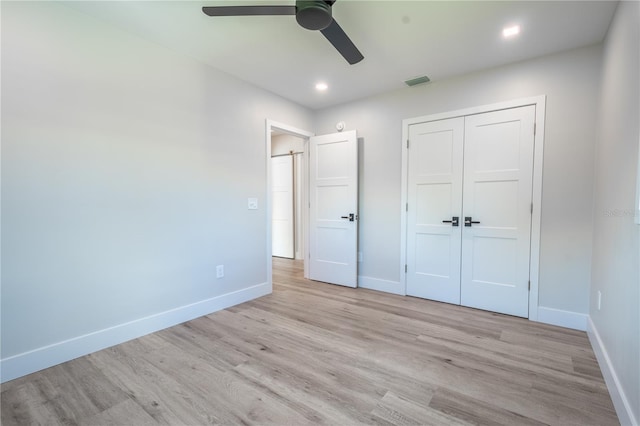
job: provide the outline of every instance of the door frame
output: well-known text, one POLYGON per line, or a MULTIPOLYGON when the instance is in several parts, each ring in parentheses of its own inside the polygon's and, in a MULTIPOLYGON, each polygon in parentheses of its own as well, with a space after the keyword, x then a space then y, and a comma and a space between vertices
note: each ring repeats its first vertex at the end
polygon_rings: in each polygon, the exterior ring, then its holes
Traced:
MULTIPOLYGON (((272 270, 272 197, 271 189, 272 181, 272 170, 271 163, 272 145, 271 134, 274 130, 292 135, 301 138, 304 142, 303 183, 303 195, 302 206, 308 205, 308 178, 309 156, 309 138, 316 135, 311 132, 269 119, 265 119, 265 123, 266 181, 265 195, 266 223, 266 256, 267 278, 270 291, 273 289, 272 270)), ((308 209, 304 209, 302 216, 303 241, 304 249, 304 277, 308 279, 308 260, 309 256, 308 237, 308 233, 309 213, 308 209)))
POLYGON ((406 296, 407 277, 405 271, 407 263, 407 230, 408 174, 408 150, 409 126, 418 123, 448 119, 532 105, 535 105, 535 122, 536 129, 534 137, 533 177, 532 200, 533 206, 531 228, 530 275, 529 310, 529 320, 538 321, 539 270, 540 252, 540 228, 541 214, 544 136, 545 124, 546 94, 532 97, 523 98, 447 112, 405 119, 402 122, 402 163, 401 186, 401 218, 400 277, 401 286, 406 296))

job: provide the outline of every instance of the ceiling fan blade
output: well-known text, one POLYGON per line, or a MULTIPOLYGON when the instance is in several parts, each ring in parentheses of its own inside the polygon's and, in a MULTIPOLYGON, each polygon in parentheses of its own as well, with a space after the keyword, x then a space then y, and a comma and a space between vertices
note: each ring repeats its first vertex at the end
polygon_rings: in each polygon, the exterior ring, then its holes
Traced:
POLYGON ((333 19, 330 25, 324 29, 320 30, 322 33, 329 41, 347 61, 351 65, 355 64, 361 61, 364 57, 354 44, 334 19, 333 19))
POLYGON ((296 6, 290 6, 282 5, 280 6, 217 6, 203 7, 202 9, 205 14, 209 16, 244 16, 277 15, 296 15, 296 6))

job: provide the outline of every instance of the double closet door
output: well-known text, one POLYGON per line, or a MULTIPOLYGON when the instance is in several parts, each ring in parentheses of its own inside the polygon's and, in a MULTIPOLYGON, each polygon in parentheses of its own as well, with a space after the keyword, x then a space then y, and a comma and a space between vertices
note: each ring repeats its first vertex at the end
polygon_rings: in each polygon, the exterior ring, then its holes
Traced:
POLYGON ((410 125, 409 130, 407 232, 407 294, 424 298, 523 317, 528 317, 529 295, 529 280, 535 105, 410 125))

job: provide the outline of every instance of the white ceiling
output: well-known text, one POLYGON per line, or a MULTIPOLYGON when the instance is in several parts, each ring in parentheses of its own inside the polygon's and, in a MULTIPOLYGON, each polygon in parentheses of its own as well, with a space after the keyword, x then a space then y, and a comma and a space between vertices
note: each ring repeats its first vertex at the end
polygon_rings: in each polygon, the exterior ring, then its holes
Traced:
POLYGON ((617 3, 610 1, 403 1, 339 0, 333 5, 333 16, 366 58, 356 65, 349 65, 321 34, 298 26, 293 16, 209 17, 202 13, 201 7, 234 4, 294 4, 295 0, 179 1, 84 1, 65 3, 70 6, 159 44, 192 57, 211 66, 310 108, 319 109, 403 87, 405 79, 427 74, 433 81, 599 42, 604 38, 617 3), (505 41, 501 34, 503 27, 518 23, 523 30, 517 38, 505 41), (313 86, 320 79, 329 85, 329 91, 318 93, 313 86))

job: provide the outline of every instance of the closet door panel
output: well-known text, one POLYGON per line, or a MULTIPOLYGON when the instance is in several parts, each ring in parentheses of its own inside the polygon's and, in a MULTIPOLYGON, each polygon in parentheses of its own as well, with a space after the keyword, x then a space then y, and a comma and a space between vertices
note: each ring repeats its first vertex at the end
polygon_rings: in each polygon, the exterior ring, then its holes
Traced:
POLYGON ((460 304, 460 275, 461 225, 456 226, 452 217, 460 217, 462 208, 462 166, 464 119, 458 118, 411 125, 409 131, 408 200, 407 272, 407 294, 420 297, 456 304, 460 304))
POLYGON ((518 316, 527 317, 529 301, 529 274, 534 134, 535 106, 527 106, 465 117, 463 215, 461 281, 461 304, 467 306, 518 316))

